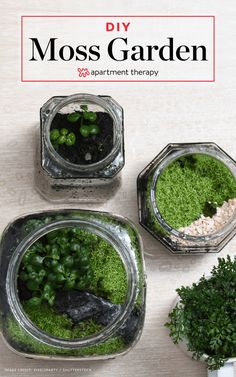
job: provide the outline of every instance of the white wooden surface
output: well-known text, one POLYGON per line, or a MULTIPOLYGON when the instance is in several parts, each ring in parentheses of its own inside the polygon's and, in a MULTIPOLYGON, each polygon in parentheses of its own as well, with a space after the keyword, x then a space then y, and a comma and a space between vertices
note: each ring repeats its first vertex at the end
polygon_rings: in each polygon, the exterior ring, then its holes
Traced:
MULTIPOLYGON (((214 141, 236 159, 235 141, 236 133, 235 121, 236 115, 236 77, 235 73, 236 59, 235 45, 236 29, 236 7, 235 0, 199 0, 179 1, 167 0, 151 1, 123 0, 112 2, 107 0, 93 1, 72 0, 68 2, 61 0, 21 0, 1 0, 1 41, 0 45, 1 63, 0 77, 1 81, 0 160, 0 231, 15 217, 28 212, 62 206, 54 206, 39 197, 34 188, 33 181, 34 130, 39 124, 39 108, 50 96, 80 92, 108 94, 114 97, 125 109, 125 125, 126 165, 123 171, 123 185, 117 195, 103 206, 96 206, 91 208, 112 211, 128 217, 137 223, 136 186, 136 176, 146 165, 168 142, 201 141, 214 141), (217 36, 217 68, 216 83, 175 83, 113 83, 75 83, 21 84, 19 80, 19 26, 20 14, 107 14, 216 14, 217 36)), ((182 284, 190 284, 204 273, 208 274, 217 259, 216 254, 197 257, 173 256, 139 226, 143 238, 148 279, 147 308, 146 322, 142 338, 134 350, 124 357, 106 362, 60 362, 27 360, 15 355, 0 341, 0 376, 70 376, 113 377, 117 376, 182 377, 205 377, 207 373, 204 365, 189 358, 169 340, 167 331, 163 326, 172 303, 175 297, 175 289, 182 284)), ((235 255, 236 238, 221 253, 235 255)))

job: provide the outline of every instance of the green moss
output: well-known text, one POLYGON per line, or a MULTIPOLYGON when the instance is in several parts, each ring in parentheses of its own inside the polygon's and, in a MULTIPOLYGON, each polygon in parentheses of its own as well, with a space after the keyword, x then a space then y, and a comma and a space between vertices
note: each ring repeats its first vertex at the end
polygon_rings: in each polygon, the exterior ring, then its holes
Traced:
POLYGON ((82 321, 73 327, 72 331, 73 337, 74 338, 82 338, 90 336, 100 331, 105 327, 97 323, 92 319, 88 319, 82 321))
POLYGON ((112 302, 118 304, 124 302, 126 297, 127 291, 127 278, 125 269, 123 264, 119 256, 115 250, 104 240, 100 240, 99 244, 96 246, 96 250, 91 254, 90 264, 91 262, 91 269, 93 273, 93 280, 90 288, 94 293, 105 295, 106 298, 112 302))
POLYGON ((156 202, 161 214, 167 223, 176 229, 190 225, 194 221, 198 219, 201 215, 209 215, 205 212, 210 202, 213 207, 217 207, 222 206, 223 202, 236 197, 236 179, 226 165, 217 159, 205 154, 195 154, 182 157, 169 164, 169 165, 160 176, 157 183, 156 192, 156 202))
MULTIPOLYGON (((57 348, 52 347, 40 342, 39 342, 26 332, 18 323, 13 317, 9 315, 6 320, 6 328, 4 334, 13 348, 22 352, 26 352, 40 354, 44 354, 42 355, 48 354, 55 355, 57 352, 57 348)), ((59 348, 58 353, 64 353, 59 348)))
MULTIPOLYGON (((116 228, 119 227, 121 231, 128 235, 130 240, 130 245, 134 253, 137 265, 139 276, 139 292, 136 301, 136 305, 138 306, 143 304, 144 297, 143 296, 143 291, 145 284, 145 280, 143 263, 138 234, 135 228, 128 223, 128 222, 121 219, 113 218, 105 213, 101 214, 93 214, 89 216, 93 219, 99 220, 103 223, 105 222, 116 228)), ((113 290, 114 294, 115 292, 116 300, 113 295, 113 297, 110 301, 115 300, 114 303, 122 303, 121 299, 122 295, 124 296, 125 291, 124 286, 127 286, 127 282, 124 280, 125 274, 124 276, 125 272, 121 266, 115 272, 116 275, 121 274, 123 275, 123 287, 122 291, 118 292, 113 290)), ((110 283, 106 278, 108 284, 110 285, 111 281, 110 283)), ((119 280, 122 281, 121 275, 119 280)), ((106 272, 104 276, 105 279, 106 272)))
POLYGON ((73 350, 73 354, 76 355, 82 356, 91 355, 111 355, 116 353, 125 351, 127 347, 124 342, 122 338, 123 337, 118 336, 109 339, 103 343, 94 346, 82 348, 79 350, 73 350))
POLYGON ((99 296, 101 296, 109 300, 113 303, 120 304, 124 302, 127 294, 127 276, 123 262, 116 251, 110 243, 92 233, 77 229, 77 238, 84 244, 88 246, 90 251, 89 260, 91 275, 92 277, 87 288, 91 292, 99 296))
POLYGON ((95 346, 85 347, 78 349, 71 349, 71 350, 60 348, 53 347, 45 344, 35 339, 24 330, 16 321, 13 317, 9 315, 6 320, 6 327, 4 333, 10 344, 19 351, 29 353, 40 355, 58 355, 75 356, 79 356, 83 357, 88 356, 110 355, 114 353, 121 352, 125 350, 127 346, 125 344, 122 338, 118 336, 111 338, 106 341, 95 346))
POLYGON ((67 339, 83 338, 91 335, 102 330, 103 327, 95 322, 91 319, 82 322, 74 327, 72 320, 65 314, 59 314, 54 311, 47 303, 42 304, 39 306, 32 305, 26 301, 22 304, 25 312, 33 323, 42 330, 49 334, 59 337, 67 339))

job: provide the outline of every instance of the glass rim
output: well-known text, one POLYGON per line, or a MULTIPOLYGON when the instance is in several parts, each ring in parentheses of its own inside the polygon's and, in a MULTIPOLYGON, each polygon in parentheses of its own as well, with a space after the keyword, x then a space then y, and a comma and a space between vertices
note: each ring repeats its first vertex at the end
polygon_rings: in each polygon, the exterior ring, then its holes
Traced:
MULTIPOLYGON (((236 166, 226 153, 221 150, 216 144, 206 145, 199 143, 194 143, 187 146, 183 146, 178 150, 168 156, 163 158, 163 159, 156 169, 153 175, 149 193, 150 195, 151 206, 156 219, 160 224, 169 234, 177 239, 181 239, 186 241, 195 242, 200 242, 200 243, 212 241, 223 236, 232 230, 236 224, 236 209, 230 220, 226 224, 216 231, 212 233, 206 235, 202 235, 194 236, 186 234, 182 231, 176 229, 170 225, 168 223, 161 214, 158 205, 156 198, 156 189, 158 182, 158 180, 162 173, 167 167, 170 163, 176 160, 177 158, 193 154, 203 154, 208 155, 222 162, 230 171, 236 180, 236 166), (217 148, 212 151, 211 146, 217 148)), ((181 246, 186 248, 191 245, 183 246, 185 245, 181 246)))
POLYGON ((127 318, 136 300, 136 290, 138 279, 138 273, 133 263, 127 248, 114 236, 110 230, 104 228, 92 220, 83 220, 75 219, 71 220, 57 220, 42 226, 28 234, 20 243, 15 250, 10 260, 7 273, 6 284, 6 290, 9 304, 12 312, 15 318, 22 328, 39 341, 51 346, 68 349, 91 346, 107 340, 110 336, 114 335, 127 318), (17 289, 17 285, 18 271, 23 257, 26 252, 35 242, 48 233, 57 229, 68 227, 77 227, 91 232, 108 241, 114 248, 122 261, 126 272, 127 280, 127 289, 126 300, 121 306, 121 312, 117 315, 113 321, 102 330, 88 337, 82 338, 78 338, 73 340, 57 337, 45 332, 38 327, 29 319, 21 305, 17 289))
MULTIPOLYGON (((107 165, 113 160, 114 156, 118 153, 120 146, 121 142, 117 136, 116 130, 121 131, 119 116, 117 112, 103 97, 107 96, 102 96, 84 93, 77 93, 79 94, 68 95, 70 96, 58 97, 62 99, 53 107, 53 108, 47 116, 45 120, 45 137, 48 147, 50 153, 58 163, 67 168, 78 172, 83 171, 97 170, 98 171, 104 167, 104 164, 107 165), (74 102, 89 102, 97 105, 101 107, 106 110, 111 117, 113 121, 114 137, 113 145, 112 149, 108 155, 101 160, 91 164, 77 164, 70 162, 66 160, 56 151, 52 145, 50 138, 50 130, 51 124, 56 114, 64 107, 69 104, 74 102)), ((46 112, 47 110, 47 106, 51 99, 49 99, 42 108, 41 111, 46 112)))

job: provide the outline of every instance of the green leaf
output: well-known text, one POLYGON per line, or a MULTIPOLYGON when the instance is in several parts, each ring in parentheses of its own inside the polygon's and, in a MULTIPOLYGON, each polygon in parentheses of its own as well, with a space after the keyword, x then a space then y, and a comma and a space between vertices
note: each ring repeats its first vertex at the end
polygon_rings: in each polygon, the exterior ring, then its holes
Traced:
POLYGON ((93 124, 89 126, 90 135, 96 135, 100 133, 100 128, 95 124, 93 124))
POLYGON ((29 305, 35 306, 39 306, 41 304, 42 300, 40 297, 33 297, 31 298, 27 301, 29 305))
POLYGON ((95 122, 97 118, 97 116, 95 112, 88 111, 90 112, 85 112, 84 115, 84 119, 89 121, 90 122, 95 122))
POLYGON ((88 137, 90 133, 90 129, 89 126, 85 125, 84 125, 80 127, 80 132, 83 137, 88 137))
POLYGON ((51 141, 55 141, 60 137, 60 133, 58 129, 53 129, 50 133, 50 139, 51 141))
POLYGON ((74 133, 72 132, 70 133, 69 133, 66 140, 66 144, 67 146, 71 146, 75 144, 76 140, 76 137, 74 133))
POLYGON ((68 134, 68 130, 66 128, 62 128, 60 131, 60 133, 62 136, 66 136, 68 134))
POLYGON ((44 258, 39 255, 33 255, 30 259, 30 264, 31 262, 32 266, 41 267, 43 263, 44 258))
POLYGON ((39 288, 39 284, 33 280, 28 280, 27 283, 27 288, 31 291, 37 291, 39 288))
POLYGON ((58 144, 61 145, 65 143, 66 141, 66 136, 62 136, 64 135, 60 136, 57 140, 58 144))
POLYGON ((77 112, 72 113, 67 115, 67 120, 72 123, 74 123, 78 121, 80 117, 80 114, 77 112))
POLYGON ((60 258, 60 251, 58 246, 57 245, 53 245, 51 251, 51 255, 54 260, 59 260, 60 258))
POLYGON ((74 257, 70 255, 65 256, 62 260, 62 264, 66 267, 72 267, 74 264, 74 257))

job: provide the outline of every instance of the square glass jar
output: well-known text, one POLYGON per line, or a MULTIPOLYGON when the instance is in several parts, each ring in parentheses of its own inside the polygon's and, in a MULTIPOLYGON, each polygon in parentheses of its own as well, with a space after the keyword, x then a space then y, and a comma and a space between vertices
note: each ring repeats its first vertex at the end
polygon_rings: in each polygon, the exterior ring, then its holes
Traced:
MULTIPOLYGON (((40 111, 40 143, 37 148, 35 178, 36 188, 45 198, 51 201, 64 202, 103 202, 113 196, 120 186, 121 182, 120 172, 125 164, 124 149, 124 132, 123 125, 124 117, 122 107, 112 98, 108 96, 79 93, 74 95, 53 97, 46 102, 42 107, 40 111), (60 114, 67 115, 80 112, 82 108, 87 106, 89 111, 98 114, 105 114, 109 117, 111 124, 113 137, 111 151, 101 159, 95 162, 74 163, 60 155, 53 145, 50 136, 51 127, 54 119, 60 114)), ((74 125, 76 131, 76 122, 74 125)))
MULTIPOLYGON (((139 215, 140 224, 151 234, 173 253, 180 254, 194 253, 195 254, 219 252, 236 233, 235 195, 232 201, 233 203, 233 209, 230 217, 215 230, 208 233, 200 234, 200 231, 194 229, 194 234, 187 233, 189 228, 183 226, 180 228, 176 228, 167 221, 162 214, 160 208, 160 199, 158 203, 157 187, 163 174, 170 165, 180 161, 180 166, 185 164, 185 158, 191 156, 208 156, 205 158, 211 158, 222 166, 225 172, 229 172, 235 188, 236 176, 236 162, 215 143, 171 143, 166 146, 145 168, 139 175, 137 180, 137 184, 139 215)), ((178 211, 171 201, 171 194, 175 189, 176 181, 172 181, 172 185, 168 185, 168 190, 162 186, 162 194, 164 190, 167 195, 164 209, 170 207, 173 214, 178 211)), ((211 221, 210 216, 215 221, 219 220, 209 215, 203 218, 201 213, 199 213, 199 221, 211 221)), ((182 195, 181 191, 186 192, 186 186, 184 182, 179 188, 178 195, 182 195)), ((196 228, 202 224, 196 223, 198 216, 193 220, 193 224, 196 228)), ((208 202, 209 206, 214 208, 215 203, 208 202)), ((206 168, 204 173, 207 178, 208 173, 206 168)), ((196 191, 196 199, 200 193, 196 191)), ((220 187, 216 187, 216 191, 221 189, 220 187)), ((182 199, 188 201, 188 197, 182 199)))
MULTIPOLYGON (((0 266, 1 274, 0 287, 1 291, 0 306, 3 338, 10 349, 23 356, 34 358, 48 358, 81 360, 86 359, 92 360, 113 358, 126 353, 136 344, 141 335, 144 322, 146 289, 143 254, 141 240, 133 224, 128 220, 122 217, 108 213, 83 210, 73 210, 61 210, 47 211, 23 216, 10 223, 3 233, 0 248, 0 266), (126 275, 126 284, 125 299, 123 303, 115 307, 119 309, 112 314, 108 322, 97 332, 88 336, 84 336, 79 338, 67 339, 53 335, 39 328, 28 316, 20 299, 19 286, 20 266, 30 248, 46 235, 53 235, 57 230, 69 229, 90 232, 93 236, 101 238, 102 243, 107 242, 113 247, 123 265, 126 275)), ((117 265, 110 267, 117 271, 117 265)), ((60 298, 64 291, 59 291, 60 298)), ((72 308, 75 313, 78 308, 72 308)), ((104 311, 101 315, 104 321, 104 311)), ((82 307, 83 314, 86 308, 82 307)))

